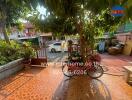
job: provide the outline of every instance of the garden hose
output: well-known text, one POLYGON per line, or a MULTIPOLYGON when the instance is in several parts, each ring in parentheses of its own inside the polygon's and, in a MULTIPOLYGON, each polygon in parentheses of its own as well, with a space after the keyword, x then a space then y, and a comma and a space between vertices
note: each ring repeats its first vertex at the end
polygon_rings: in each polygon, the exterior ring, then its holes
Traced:
POLYGON ((113 76, 125 76, 122 74, 119 75, 119 74, 108 73, 102 73, 105 74, 113 76))
POLYGON ((106 68, 106 72, 105 70, 103 74, 105 74, 113 76, 125 76, 122 74, 118 74, 108 73, 109 70, 106 66, 101 66, 104 68, 105 67, 106 68))

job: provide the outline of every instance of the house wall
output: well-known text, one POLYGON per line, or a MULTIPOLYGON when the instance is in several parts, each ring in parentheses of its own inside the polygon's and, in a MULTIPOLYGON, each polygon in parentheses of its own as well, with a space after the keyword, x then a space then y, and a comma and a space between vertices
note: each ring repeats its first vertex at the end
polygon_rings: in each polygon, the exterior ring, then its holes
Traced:
POLYGON ((123 52, 124 55, 131 55, 132 57, 132 40, 130 40, 126 41, 126 42, 123 52))
POLYGON ((124 49, 123 52, 124 55, 132 55, 132 33, 128 32, 130 33, 125 33, 117 34, 117 39, 122 42, 125 43, 124 49))
MULTIPOLYGON (((18 39, 18 37, 28 37, 36 35, 37 32, 35 31, 34 26, 30 23, 23 23, 24 25, 24 29, 21 31, 18 30, 16 26, 12 27, 11 28, 11 32, 9 36, 9 39, 18 39)), ((0 39, 4 39, 3 32, 2 34, 2 29, 0 26, 0 39)))
POLYGON ((121 33, 116 35, 118 40, 125 43, 128 39, 129 41, 129 37, 131 36, 131 33, 129 32, 127 33, 121 33))
POLYGON ((125 42, 126 40, 126 35, 117 35, 117 39, 122 42, 125 42))

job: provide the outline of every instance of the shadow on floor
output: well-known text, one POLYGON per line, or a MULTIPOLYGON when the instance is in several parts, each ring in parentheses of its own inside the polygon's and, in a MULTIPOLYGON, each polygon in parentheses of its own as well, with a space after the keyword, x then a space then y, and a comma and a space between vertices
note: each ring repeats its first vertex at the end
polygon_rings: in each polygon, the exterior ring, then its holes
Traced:
POLYGON ((113 60, 117 59, 122 61, 129 62, 132 60, 132 57, 130 56, 125 55, 121 54, 117 55, 110 55, 106 53, 107 54, 103 54, 103 56, 101 53, 101 57, 106 59, 113 60))
POLYGON ((5 98, 11 94, 16 90, 17 90, 28 82, 37 74, 41 72, 44 68, 31 68, 29 69, 24 69, 21 71, 13 75, 12 75, 9 77, 0 81, 0 97, 1 97, 5 98))
POLYGON ((60 84, 53 95, 52 100, 111 100, 111 96, 109 91, 107 87, 101 80, 95 79, 90 79, 89 77, 85 76, 77 76, 79 77, 75 77, 70 79, 65 79, 65 76, 64 79, 60 84))

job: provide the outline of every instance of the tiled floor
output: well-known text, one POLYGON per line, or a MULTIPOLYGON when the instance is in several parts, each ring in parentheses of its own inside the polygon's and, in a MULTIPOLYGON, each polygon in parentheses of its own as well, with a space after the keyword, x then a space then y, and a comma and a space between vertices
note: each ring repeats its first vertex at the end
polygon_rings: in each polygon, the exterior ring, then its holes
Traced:
POLYGON ((100 78, 97 80, 90 79, 89 77, 84 76, 74 77, 71 79, 64 77, 62 72, 61 71, 61 64, 58 64, 50 63, 48 67, 46 68, 33 68, 24 70, 15 75, 1 81, 0 82, 0 100, 132 100, 132 86, 128 85, 123 79, 123 77, 124 71, 122 67, 126 64, 127 66, 129 61, 132 61, 132 57, 122 56, 110 56, 106 54, 102 56, 102 65, 104 65, 105 73, 109 73, 110 75, 106 74, 105 74, 100 78), (115 76, 111 75, 111 74, 114 74, 115 76))

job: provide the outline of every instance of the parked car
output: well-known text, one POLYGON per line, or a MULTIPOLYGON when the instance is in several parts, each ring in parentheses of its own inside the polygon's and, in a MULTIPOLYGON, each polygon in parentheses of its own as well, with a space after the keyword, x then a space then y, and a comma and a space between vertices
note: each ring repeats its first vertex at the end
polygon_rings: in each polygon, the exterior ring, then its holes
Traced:
POLYGON ((49 48, 48 46, 49 51, 53 53, 57 52, 61 51, 59 52, 63 51, 67 51, 68 50, 67 47, 67 43, 65 42, 56 42, 54 43, 49 45, 49 48))

